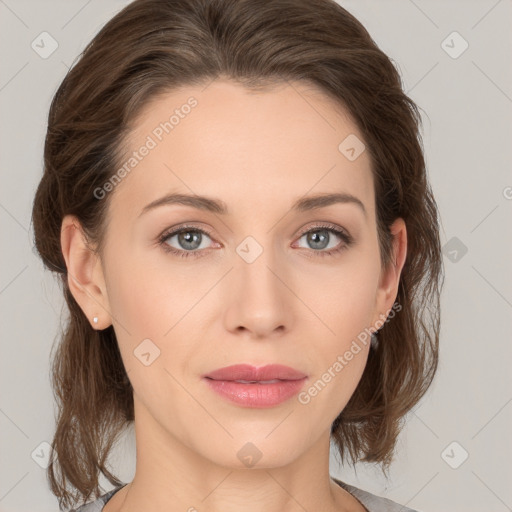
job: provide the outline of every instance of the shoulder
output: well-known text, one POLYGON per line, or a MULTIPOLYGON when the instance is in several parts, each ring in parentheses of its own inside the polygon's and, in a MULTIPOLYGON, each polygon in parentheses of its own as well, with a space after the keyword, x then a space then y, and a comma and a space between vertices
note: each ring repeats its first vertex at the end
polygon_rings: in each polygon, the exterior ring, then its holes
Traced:
POLYGON ((363 504, 367 508, 369 512, 417 512, 417 511, 399 504, 387 498, 381 497, 364 490, 348 484, 333 477, 331 477, 335 482, 351 494, 363 504))
POLYGON ((99 497, 93 502, 88 503, 81 506, 77 509, 73 509, 68 512, 101 512, 106 503, 111 499, 113 495, 125 486, 127 484, 124 484, 104 494, 99 497))

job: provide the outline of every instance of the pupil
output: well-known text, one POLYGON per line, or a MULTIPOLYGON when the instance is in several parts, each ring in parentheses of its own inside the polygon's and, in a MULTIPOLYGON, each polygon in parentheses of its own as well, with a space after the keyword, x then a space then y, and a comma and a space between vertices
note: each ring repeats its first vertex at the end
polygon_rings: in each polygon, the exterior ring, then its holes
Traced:
POLYGON ((325 248, 326 246, 325 241, 326 243, 328 236, 327 238, 326 230, 319 230, 310 234, 309 238, 312 243, 314 247, 316 245, 315 249, 316 248, 325 248), (320 233, 324 233, 320 235, 317 234, 320 233), (316 240, 320 238, 320 241, 316 240), (317 245, 320 244, 320 246, 317 245))
POLYGON ((196 249, 200 244, 201 243, 193 245, 195 240, 197 242, 200 238, 200 233, 191 231, 185 231, 187 232, 182 232, 180 235, 180 243, 181 243, 183 247, 190 249, 196 249), (189 245, 192 244, 192 246, 189 245))

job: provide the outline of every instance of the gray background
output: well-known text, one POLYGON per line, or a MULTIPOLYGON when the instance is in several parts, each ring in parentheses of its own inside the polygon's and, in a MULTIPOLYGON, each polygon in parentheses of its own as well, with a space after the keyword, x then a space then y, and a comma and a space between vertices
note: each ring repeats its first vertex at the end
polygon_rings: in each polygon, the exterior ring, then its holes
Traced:
MULTIPOLYGON (((512 102, 511 37, 512 1, 340 0, 365 26, 379 46, 392 58, 402 74, 405 89, 423 110, 425 151, 432 185, 441 213, 446 277, 442 305, 441 364, 433 386, 418 407, 410 413, 400 439, 390 481, 386 481, 375 466, 340 467, 332 450, 331 474, 353 484, 422 511, 500 512, 512 509, 511 456, 512 383, 510 377, 512 291, 510 265, 512 249, 510 224, 512 204, 511 147, 512 102), (469 46, 459 56, 466 40, 469 46)), ((53 398, 49 381, 49 353, 58 329, 63 301, 58 283, 36 257, 32 245, 31 204, 41 173, 46 119, 50 101, 67 70, 90 39, 128 1, 72 0, 50 1, 0 0, 0 50, 1 166, 0 222, 2 239, 2 263, 0 267, 1 340, 2 344, 0 396, 0 511, 58 511, 57 500, 49 491, 44 466, 54 427, 53 398), (56 51, 44 60, 30 45, 45 30, 59 43, 56 51)), ((129 431, 110 460, 119 477, 128 482, 132 477, 135 457, 133 431, 129 431)))

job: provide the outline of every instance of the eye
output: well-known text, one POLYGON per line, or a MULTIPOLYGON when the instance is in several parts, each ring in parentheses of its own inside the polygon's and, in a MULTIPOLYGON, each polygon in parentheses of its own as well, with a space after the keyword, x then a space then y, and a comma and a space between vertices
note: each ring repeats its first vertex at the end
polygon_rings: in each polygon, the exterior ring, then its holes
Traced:
MULTIPOLYGON (((204 245, 205 237, 211 239, 210 233, 206 230, 191 226, 181 226, 170 231, 166 231, 159 237, 158 242, 166 252, 174 254, 180 257, 201 257, 210 252, 205 250, 209 244, 204 245), (172 247, 171 240, 176 237, 175 243, 179 247, 172 247)), ((313 247, 310 252, 310 257, 321 256, 334 256, 352 245, 354 241, 353 237, 347 232, 341 228, 329 223, 315 226, 301 234, 299 240, 306 237, 306 243, 313 247), (325 249, 334 238, 338 238, 343 241, 326 251, 325 249)))
POLYGON ((326 224, 313 227, 300 236, 299 240, 306 237, 306 242, 309 246, 314 248, 313 250, 314 256, 333 256, 348 248, 354 241, 351 235, 343 230, 332 224, 326 224), (327 250, 326 249, 331 241, 336 238, 340 239, 344 242, 336 244, 327 250))
POLYGON ((159 243, 167 253, 169 252, 181 257, 196 257, 201 255, 197 253, 204 253, 204 251, 199 251, 199 249, 204 249, 205 247, 201 247, 204 237, 210 238, 208 231, 194 227, 183 226, 170 232, 165 232, 159 239, 159 243), (172 247, 168 242, 175 237, 179 248, 172 247))

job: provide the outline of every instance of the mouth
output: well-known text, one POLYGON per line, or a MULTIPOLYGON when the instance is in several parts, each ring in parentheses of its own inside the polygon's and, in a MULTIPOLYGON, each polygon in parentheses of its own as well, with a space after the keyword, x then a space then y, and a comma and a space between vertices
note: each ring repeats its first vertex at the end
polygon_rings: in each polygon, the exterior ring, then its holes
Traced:
MULTIPOLYGON (((280 379, 272 379, 274 380, 256 381, 236 380, 229 382, 233 382, 245 384, 270 384, 278 382, 282 382, 281 381, 280 379)), ((214 380, 216 379, 211 379, 214 380)))
POLYGON ((303 379, 308 376, 300 371, 288 366, 273 364, 257 368, 257 367, 247 364, 237 364, 215 370, 203 376, 204 378, 208 378, 213 380, 230 381, 246 384, 254 383, 267 384, 275 383, 277 381, 290 381, 303 379))
POLYGON ((232 381, 216 380, 208 378, 202 379, 206 383, 209 389, 232 404, 245 408, 255 408, 257 409, 275 407, 287 401, 300 392, 307 378, 291 380, 284 380, 274 379, 270 381, 250 381, 240 380, 232 381))
POLYGON ((308 378, 306 374, 288 366, 280 365, 269 365, 258 368, 247 364, 239 364, 218 369, 203 376, 203 381, 207 384, 208 388, 226 400, 241 407, 252 408, 267 408, 276 406, 285 402, 290 399, 299 392, 308 378))

